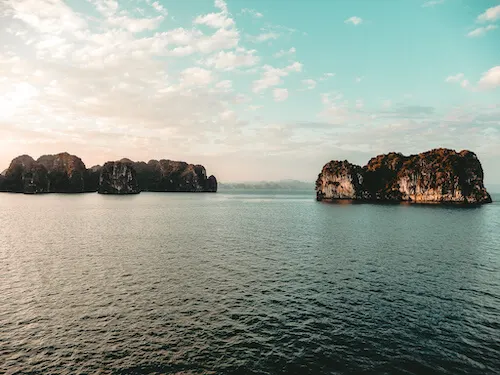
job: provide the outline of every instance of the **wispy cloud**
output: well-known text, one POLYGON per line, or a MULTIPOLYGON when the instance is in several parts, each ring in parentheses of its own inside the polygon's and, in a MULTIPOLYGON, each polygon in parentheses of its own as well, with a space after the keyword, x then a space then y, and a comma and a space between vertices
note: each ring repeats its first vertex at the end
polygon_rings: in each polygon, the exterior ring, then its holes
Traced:
POLYGON ((283 88, 276 88, 278 89, 274 89, 273 92, 274 100, 277 102, 281 102, 285 101, 288 97, 289 94, 287 89, 283 88))
POLYGON ((431 1, 427 1, 422 4, 422 7, 433 7, 437 5, 442 4, 446 1, 444 0, 429 0, 431 1))
POLYGON ((495 25, 490 25, 483 27, 479 27, 471 31, 466 35, 469 37, 479 37, 484 35, 489 31, 491 31, 497 29, 497 26, 495 25))
POLYGON ((262 18, 263 16, 263 14, 253 9, 245 8, 244 7, 241 11, 242 14, 247 14, 255 18, 262 18))
POLYGON ((355 16, 353 16, 343 21, 347 24, 351 24, 355 26, 359 25, 363 22, 362 18, 355 16))
POLYGON ((496 21, 500 19, 500 5, 499 5, 489 8, 483 13, 478 16, 477 19, 478 22, 491 22, 496 21))

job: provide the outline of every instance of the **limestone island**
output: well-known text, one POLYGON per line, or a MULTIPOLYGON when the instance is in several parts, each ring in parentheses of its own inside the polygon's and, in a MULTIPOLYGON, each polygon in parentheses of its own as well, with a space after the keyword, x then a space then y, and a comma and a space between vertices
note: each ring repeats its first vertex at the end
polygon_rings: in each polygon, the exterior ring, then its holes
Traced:
POLYGON ((459 152, 449 149, 440 148, 415 155, 405 156, 400 153, 390 153, 377 156, 371 159, 366 166, 362 167, 352 164, 347 161, 331 161, 325 164, 316 181, 316 200, 321 201, 327 201, 348 200, 370 202, 389 202, 478 204, 491 203, 492 199, 486 190, 483 183, 483 171, 480 161, 473 152, 466 150, 459 152))
POLYGON ((136 194, 142 191, 161 192, 217 192, 217 179, 213 176, 207 177, 205 168, 201 165, 195 165, 184 162, 167 160, 151 160, 147 163, 143 162, 134 162, 129 159, 108 162, 101 166, 95 166, 88 169, 79 157, 65 153, 54 155, 45 155, 36 160, 26 154, 12 160, 8 169, 0 174, 0 192, 10 192, 30 194, 51 193, 74 193, 97 192, 101 194, 136 194))

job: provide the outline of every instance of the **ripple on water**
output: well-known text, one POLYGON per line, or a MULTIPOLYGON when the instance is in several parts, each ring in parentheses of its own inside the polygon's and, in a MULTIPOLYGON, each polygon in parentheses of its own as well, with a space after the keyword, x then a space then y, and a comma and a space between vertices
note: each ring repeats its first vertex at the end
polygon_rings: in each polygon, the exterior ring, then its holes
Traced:
POLYGON ((497 203, 473 210, 427 207, 317 204, 312 196, 240 194, 183 195, 147 193, 128 201, 95 195, 26 197, 0 194, 0 373, 63 374, 394 374, 497 374, 500 367, 500 209, 497 203))

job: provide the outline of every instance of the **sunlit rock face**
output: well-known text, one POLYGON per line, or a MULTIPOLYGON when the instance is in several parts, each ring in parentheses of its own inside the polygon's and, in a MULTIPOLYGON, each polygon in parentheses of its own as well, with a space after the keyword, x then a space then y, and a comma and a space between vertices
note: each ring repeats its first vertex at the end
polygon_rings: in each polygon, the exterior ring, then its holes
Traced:
POLYGON ((105 163, 100 172, 98 193, 103 194, 116 194, 120 195, 129 194, 136 194, 140 192, 135 170, 130 163, 119 161, 115 162, 109 162, 105 163))
POLYGON ((491 198, 483 184, 483 172, 481 164, 477 157, 473 152, 465 150, 458 153, 449 149, 436 149, 416 155, 406 156, 399 153, 391 153, 377 156, 371 159, 364 168, 346 162, 332 161, 326 164, 317 179, 316 186, 317 200, 326 200, 347 199, 371 201, 403 201, 419 203, 461 203, 470 204, 491 203, 491 198))
POLYGON ((13 159, 9 167, 3 174, 0 190, 14 192, 31 194, 44 193, 80 193, 88 191, 95 191, 91 186, 87 186, 88 171, 81 159, 73 155, 65 153, 54 155, 45 155, 36 160, 26 154, 13 159))
POLYGON ((88 186, 88 172, 85 165, 79 157, 65 153, 61 153, 56 155, 45 155, 40 157, 37 161, 37 163, 43 166, 48 172, 49 183, 48 188, 48 192, 68 193, 80 193, 88 191, 94 191, 91 186, 88 186))
POLYGON ((317 200, 330 199, 360 199, 362 196, 362 190, 361 185, 363 181, 362 172, 362 168, 347 161, 329 161, 323 168, 316 182, 317 200))

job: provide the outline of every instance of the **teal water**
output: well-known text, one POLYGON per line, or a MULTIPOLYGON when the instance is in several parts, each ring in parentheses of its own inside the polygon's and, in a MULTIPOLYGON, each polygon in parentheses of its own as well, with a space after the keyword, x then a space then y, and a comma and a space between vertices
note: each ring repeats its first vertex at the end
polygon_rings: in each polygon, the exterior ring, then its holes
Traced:
POLYGON ((28 196, 0 193, 0 373, 11 374, 479 374, 499 374, 500 365, 500 203, 471 208, 408 205, 328 204, 315 202, 313 192, 284 193, 264 191, 234 192, 207 194, 143 193, 137 196, 63 195, 28 196))

